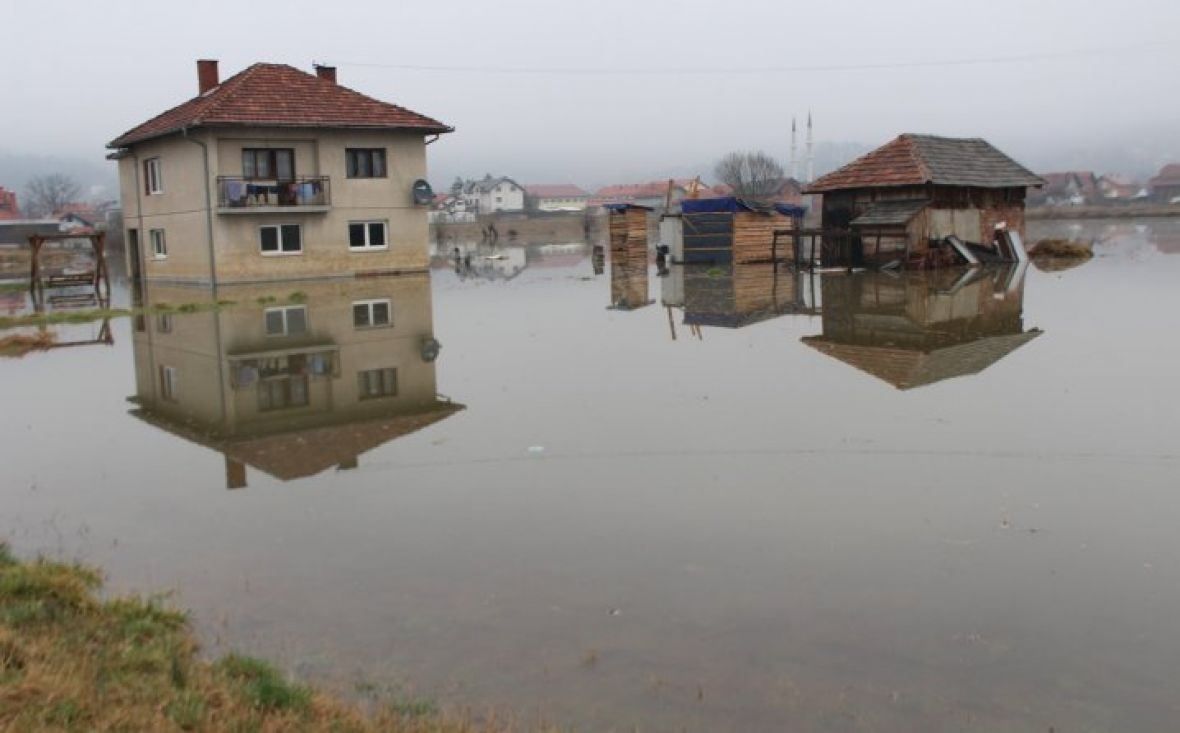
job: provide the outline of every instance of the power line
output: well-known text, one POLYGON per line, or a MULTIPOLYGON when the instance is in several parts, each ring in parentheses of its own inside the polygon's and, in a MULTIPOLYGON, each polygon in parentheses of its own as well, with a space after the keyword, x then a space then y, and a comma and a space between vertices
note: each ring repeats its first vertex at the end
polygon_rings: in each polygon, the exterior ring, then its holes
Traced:
POLYGON ((596 76, 642 75, 657 76, 718 75, 748 75, 794 73, 818 73, 875 70, 887 70, 1013 64, 1113 55, 1122 55, 1167 47, 1172 49, 1177 45, 1169 42, 1155 42, 1132 46, 1079 49, 1056 52, 1040 52, 1016 55, 973 58, 864 63, 767 66, 763 67, 694 67, 672 68, 639 67, 621 68, 480 66, 462 65, 454 66, 365 62, 339 62, 339 66, 391 69, 403 71, 435 73, 518 74, 596 76))

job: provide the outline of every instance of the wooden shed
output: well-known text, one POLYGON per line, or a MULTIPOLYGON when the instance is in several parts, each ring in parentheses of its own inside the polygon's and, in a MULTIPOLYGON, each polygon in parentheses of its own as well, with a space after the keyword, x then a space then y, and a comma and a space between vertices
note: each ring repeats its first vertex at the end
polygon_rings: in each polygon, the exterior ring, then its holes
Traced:
POLYGON ((762 205, 734 197, 722 197, 709 199, 686 199, 681 202, 682 212, 683 263, 737 264, 793 260, 795 234, 800 227, 804 209, 787 204, 762 205))
POLYGON ((630 310, 646 306, 654 302, 649 296, 648 267, 650 256, 648 246, 648 218, 651 208, 630 204, 612 204, 607 206, 609 221, 609 234, 611 297, 610 309, 630 310))
POLYGON ((949 248, 950 237, 975 248, 984 259, 992 251, 996 260, 1010 257, 995 246, 996 231, 1005 229, 1024 237, 1026 189, 1043 185, 1043 180, 984 140, 976 138, 961 139, 912 134, 904 135, 808 185, 806 193, 823 194, 822 225, 826 239, 842 242, 842 246, 823 250, 824 265, 882 265, 894 261, 914 267, 956 261, 954 255, 938 257, 949 248))

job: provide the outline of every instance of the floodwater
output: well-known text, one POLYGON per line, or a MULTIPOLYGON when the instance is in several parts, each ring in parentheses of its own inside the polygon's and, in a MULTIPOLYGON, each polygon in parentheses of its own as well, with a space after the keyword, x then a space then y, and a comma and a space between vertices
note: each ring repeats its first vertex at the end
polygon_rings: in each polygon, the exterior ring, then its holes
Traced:
MULTIPOLYGON (((1066 271, 1000 269, 975 274, 798 276, 763 266, 682 271, 598 262, 585 246, 532 247, 454 269, 444 257, 431 276, 220 291, 236 307, 111 321, 112 341, 2 358, 0 534, 20 552, 79 558, 103 566, 115 591, 174 591, 212 652, 234 648, 272 658, 295 674, 344 691, 370 690, 584 730, 1175 731, 1180 720, 1180 457, 1177 401, 1180 223, 1156 221, 1032 223, 1028 239, 1059 234, 1096 241, 1096 259, 1066 271)), ((147 304, 195 302, 210 297, 190 289, 148 288, 147 304)), ((59 342, 97 339, 101 324, 53 326, 59 342)))

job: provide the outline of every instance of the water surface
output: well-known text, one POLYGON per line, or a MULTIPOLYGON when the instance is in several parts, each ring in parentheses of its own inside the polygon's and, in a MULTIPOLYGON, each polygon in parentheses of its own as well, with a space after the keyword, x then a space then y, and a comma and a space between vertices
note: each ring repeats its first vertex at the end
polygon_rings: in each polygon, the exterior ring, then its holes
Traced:
MULTIPOLYGON (((607 267, 598 275, 589 247, 529 247, 458 269, 444 258, 431 276, 218 291, 238 305, 214 311, 111 321, 113 342, 0 359, 4 404, 0 531, 21 553, 45 552, 101 564, 116 590, 175 590, 213 652, 232 647, 274 658, 298 674, 348 691, 361 684, 590 729, 979 731, 1171 731, 1180 717, 1180 560, 1176 389, 1180 224, 1153 222, 1035 223, 1028 238, 1061 234, 1095 241, 1098 258, 1071 270, 809 277, 758 266, 696 270, 607 267)), ((148 288, 147 304, 191 302, 212 296, 185 289, 148 288)), ((55 326, 62 341, 94 338, 101 324, 55 326)))

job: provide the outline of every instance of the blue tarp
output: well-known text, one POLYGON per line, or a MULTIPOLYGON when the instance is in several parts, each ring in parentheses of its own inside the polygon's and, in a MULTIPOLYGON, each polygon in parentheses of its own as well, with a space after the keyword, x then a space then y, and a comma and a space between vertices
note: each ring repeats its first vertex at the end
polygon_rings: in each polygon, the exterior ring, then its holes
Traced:
POLYGON ((624 211, 628 209, 639 209, 647 211, 653 211, 652 207, 651 207, 628 203, 608 203, 603 204, 603 208, 614 211, 624 211))
POLYGON ((772 209, 785 216, 794 217, 802 217, 805 212, 804 208, 784 203, 775 203, 769 206, 747 201, 737 197, 719 197, 721 198, 698 199, 685 199, 680 202, 683 213, 707 213, 753 211, 768 212, 772 209))

